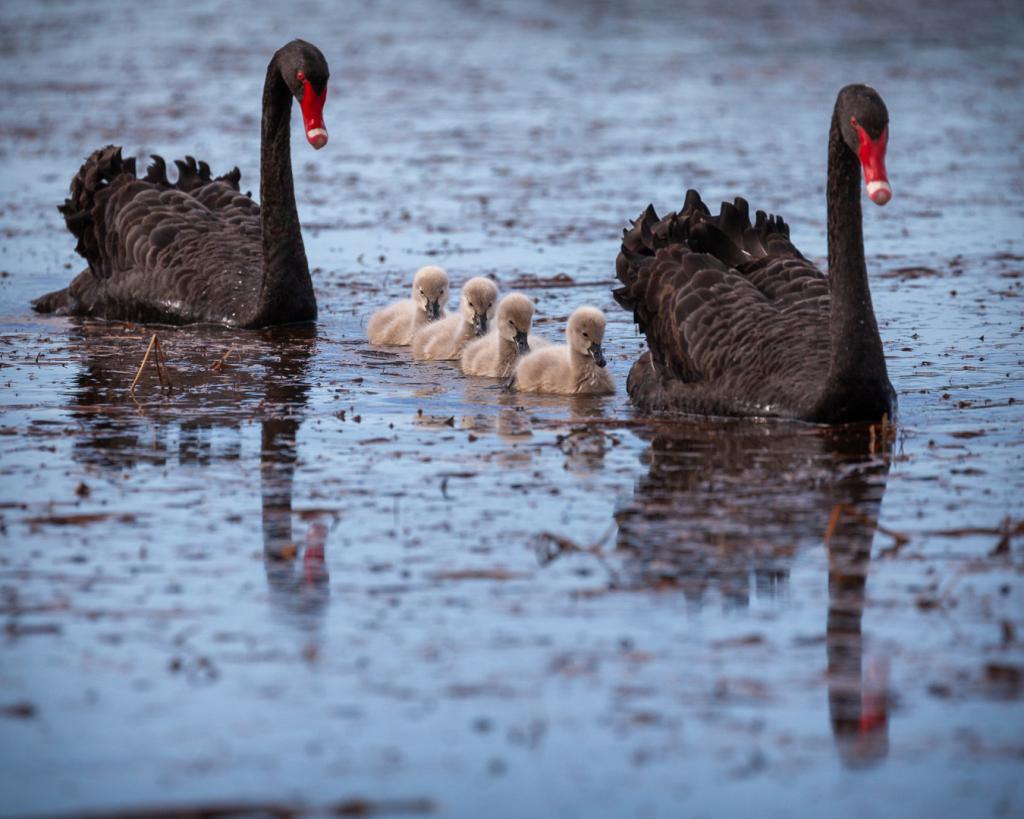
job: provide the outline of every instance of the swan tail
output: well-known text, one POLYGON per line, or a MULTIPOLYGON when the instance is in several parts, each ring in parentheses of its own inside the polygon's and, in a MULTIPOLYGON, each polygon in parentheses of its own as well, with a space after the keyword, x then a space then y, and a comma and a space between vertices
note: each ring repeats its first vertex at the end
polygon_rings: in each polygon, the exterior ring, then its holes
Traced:
POLYGON ((162 188, 170 188, 171 184, 168 179, 167 174, 166 162, 160 155, 151 155, 152 162, 149 166, 144 180, 162 188))
POLYGON ((683 207, 677 212, 672 212, 660 219, 652 204, 624 231, 620 252, 616 261, 616 275, 622 286, 613 291, 613 297, 624 308, 633 312, 635 321, 644 333, 657 306, 656 299, 650 298, 649 291, 658 277, 650 275, 655 268, 652 264, 659 252, 668 247, 672 255, 680 258, 690 250, 691 234, 695 226, 711 219, 709 211, 696 190, 690 189, 686 194, 683 207))
MULTIPOLYGON (((93 274, 103 278, 109 275, 101 261, 102 255, 103 230, 96 217, 97 208, 101 207, 110 195, 113 186, 122 179, 136 180, 135 158, 122 158, 122 147, 110 145, 96 151, 88 157, 71 181, 70 195, 58 209, 64 217, 68 229, 77 239, 76 250, 88 263, 93 274)), ((36 301, 42 303, 57 294, 49 294, 36 301)))
POLYGON ((183 192, 191 192, 213 181, 210 169, 206 162, 198 161, 192 156, 185 156, 184 159, 175 160, 174 163, 178 170, 178 179, 174 187, 183 192))
POLYGON ((212 183, 223 183, 236 192, 240 191, 241 173, 237 166, 221 176, 214 177, 208 163, 189 155, 173 161, 178 173, 176 181, 172 183, 167 176, 167 163, 160 155, 151 155, 152 162, 148 168, 144 180, 161 188, 174 189, 191 194, 212 183))
MULTIPOLYGON (((690 189, 686 195, 683 208, 676 212, 671 212, 663 217, 659 217, 653 206, 649 205, 639 217, 623 233, 622 252, 627 258, 638 256, 654 257, 661 248, 677 245, 686 245, 689 238, 691 225, 712 217, 696 190, 690 189)), ((626 285, 630 284, 628 266, 621 271, 617 270, 618 278, 626 285)))
POLYGON ((64 313, 68 311, 70 302, 69 287, 64 289, 51 292, 32 300, 31 305, 36 312, 45 314, 54 313, 64 313))
POLYGON ((240 192, 240 186, 241 172, 237 166, 231 170, 224 174, 215 178, 215 181, 223 182, 228 185, 237 192, 240 192))
POLYGON ((767 256, 788 257, 806 260, 790 240, 790 228, 781 216, 768 214, 759 210, 756 214, 756 221, 749 234, 751 241, 756 242, 763 250, 755 256, 767 256))
POLYGON ((616 261, 616 275, 622 286, 612 291, 616 301, 625 308, 633 311, 636 323, 643 329, 647 323, 644 306, 650 302, 647 294, 651 284, 651 277, 643 272, 664 248, 669 248, 682 259, 689 252, 708 255, 726 268, 742 269, 764 257, 792 258, 806 261, 789 239, 789 227, 782 217, 757 211, 754 224, 750 218, 750 205, 741 196, 722 204, 718 216, 712 215, 696 190, 689 189, 680 210, 660 217, 651 205, 624 231, 620 252, 616 261))
POLYGON ((622 286, 612 290, 613 296, 619 305, 633 313, 634 321, 644 332, 647 323, 647 317, 643 307, 646 301, 645 294, 651 278, 645 273, 654 260, 655 252, 653 245, 653 228, 659 220, 653 206, 649 206, 631 226, 624 231, 620 251, 616 260, 616 276, 622 286))
MULTIPOLYGON (((735 267, 749 263, 764 253, 759 242, 768 229, 767 218, 760 234, 751 223, 749 205, 741 197, 723 205, 714 217, 695 190, 689 190, 681 210, 659 218, 651 206, 624 233, 615 273, 622 286, 612 291, 616 301, 631 313, 641 332, 646 336, 650 353, 648 362, 652 372, 667 373, 684 382, 699 380, 707 367, 714 367, 716 354, 702 345, 699 340, 717 334, 714 305, 733 289, 740 278, 735 267)), ((784 223, 779 219, 770 226, 777 232, 784 223)))
POLYGON ((160 155, 151 155, 152 163, 148 169, 144 180, 162 189, 173 189, 186 193, 213 211, 220 211, 232 207, 240 213, 258 213, 258 207, 251 199, 251 192, 239 197, 241 173, 237 166, 224 174, 214 177, 207 162, 188 156, 174 161, 178 174, 176 182, 170 182, 167 175, 167 163, 160 155))

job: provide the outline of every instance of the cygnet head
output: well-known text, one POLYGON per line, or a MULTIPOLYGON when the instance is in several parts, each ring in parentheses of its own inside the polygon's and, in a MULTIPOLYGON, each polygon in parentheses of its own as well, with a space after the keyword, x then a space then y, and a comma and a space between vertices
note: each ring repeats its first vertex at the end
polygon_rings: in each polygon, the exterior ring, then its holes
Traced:
POLYGON ((427 314, 428 322, 440 318, 449 297, 449 282, 447 274, 443 268, 431 265, 423 267, 415 273, 412 290, 412 296, 418 307, 427 314))
POLYGON ((583 355, 592 356, 596 364, 600 367, 607 365, 603 354, 602 345, 605 328, 605 317, 601 310, 591 306, 583 306, 576 309, 569 318, 566 333, 568 344, 573 351, 583 355))
POLYGON ((528 297, 518 292, 512 292, 503 297, 498 306, 496 320, 496 331, 502 339, 517 344, 520 355, 529 352, 528 337, 531 328, 534 311, 534 305, 528 297))
POLYGON ((494 316, 498 293, 497 286, 489 279, 482 277, 473 277, 462 286, 460 305, 460 311, 466 323, 473 326, 477 337, 486 334, 489 320, 494 316))

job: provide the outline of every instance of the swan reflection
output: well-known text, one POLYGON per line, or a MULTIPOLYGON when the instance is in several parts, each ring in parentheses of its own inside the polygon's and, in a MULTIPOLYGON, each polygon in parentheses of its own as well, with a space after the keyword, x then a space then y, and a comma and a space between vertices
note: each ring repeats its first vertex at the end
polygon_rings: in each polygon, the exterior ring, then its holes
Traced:
MULTIPOLYGON (((315 328, 298 326, 241 334, 214 327, 159 330, 175 386, 170 392, 160 391, 155 375, 144 373, 134 403, 128 391, 151 334, 127 325, 85 322, 72 327, 68 338, 81 367, 74 380, 69 408, 79 425, 73 448, 74 458, 107 472, 122 474, 142 465, 203 467, 234 460, 244 467, 242 429, 257 418, 261 427, 259 482, 264 563, 271 603, 277 610, 305 621, 322 619, 329 597, 329 579, 324 558, 327 526, 312 519, 299 540, 293 531, 293 492, 297 456, 296 441, 309 390, 308 371, 316 346, 315 328)), ((240 479, 253 486, 256 476, 241 474, 240 479)))
POLYGON ((865 661, 861 627, 872 541, 889 471, 889 452, 875 453, 875 438, 867 427, 825 428, 744 422, 692 422, 656 425, 645 436, 651 444, 641 457, 649 469, 636 482, 634 495, 615 512, 623 582, 628 587, 677 589, 696 605, 718 596, 727 606, 747 606, 752 596, 771 598, 786 593, 791 559, 800 548, 821 548, 824 534, 828 531, 829 607, 825 626, 830 722, 842 763, 855 768, 883 759, 888 753, 887 668, 882 660, 865 661), (847 510, 833 519, 833 510, 847 510))

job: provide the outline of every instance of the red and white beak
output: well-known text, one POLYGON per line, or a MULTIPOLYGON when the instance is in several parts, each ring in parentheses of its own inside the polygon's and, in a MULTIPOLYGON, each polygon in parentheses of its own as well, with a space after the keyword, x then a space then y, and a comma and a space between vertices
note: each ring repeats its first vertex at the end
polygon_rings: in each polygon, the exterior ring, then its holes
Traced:
POLYGON ((854 119, 852 123, 857 131, 860 143, 858 155, 862 166, 868 196, 876 204, 881 206, 886 204, 892 197, 892 189, 888 180, 885 164, 885 156, 887 144, 888 130, 886 126, 877 140, 873 140, 854 119))
POLYGON ((328 134, 323 119, 323 107, 327 97, 327 84, 324 85, 322 94, 317 95, 308 80, 303 80, 304 88, 301 104, 303 119, 307 140, 316 150, 324 147, 328 141, 328 134))

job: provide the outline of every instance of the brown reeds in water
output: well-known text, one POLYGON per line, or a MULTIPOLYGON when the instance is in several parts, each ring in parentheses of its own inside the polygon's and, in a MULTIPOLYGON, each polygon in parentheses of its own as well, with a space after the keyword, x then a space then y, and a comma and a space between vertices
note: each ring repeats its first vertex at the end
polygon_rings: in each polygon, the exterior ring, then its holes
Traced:
POLYGON ((231 344, 228 349, 221 358, 213 363, 210 368, 213 372, 220 372, 223 368, 228 358, 234 349, 234 344, 231 344))
POLYGON ((881 421, 876 424, 871 424, 869 428, 869 452, 873 455, 888 452, 896 437, 896 429, 889 419, 888 414, 883 414, 881 421))
POLYGON ((154 360, 160 385, 172 390, 173 386, 166 367, 166 358, 157 335, 154 333, 151 337, 148 347, 138 368, 134 379, 129 389, 129 393, 133 395, 150 355, 155 352, 154 360))
POLYGON ((892 538, 894 542, 892 546, 882 552, 880 556, 889 557, 898 552, 910 539, 909 535, 895 531, 883 526, 874 518, 844 503, 837 503, 832 509, 823 539, 824 545, 828 546, 842 517, 849 517, 872 529, 892 538))

